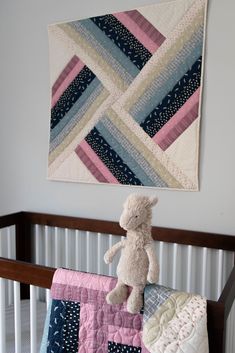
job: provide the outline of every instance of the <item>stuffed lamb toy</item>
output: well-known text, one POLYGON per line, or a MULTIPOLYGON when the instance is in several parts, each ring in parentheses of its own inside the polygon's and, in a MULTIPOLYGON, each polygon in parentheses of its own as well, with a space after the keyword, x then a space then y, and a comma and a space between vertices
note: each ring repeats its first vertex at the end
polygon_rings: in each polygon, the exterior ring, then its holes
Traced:
POLYGON ((106 297, 107 304, 122 304, 127 298, 127 310, 131 313, 138 313, 141 309, 143 305, 143 294, 144 288, 147 282, 152 283, 157 283, 159 274, 159 269, 153 244, 153 240, 151 234, 152 207, 157 203, 158 199, 155 197, 151 198, 136 194, 131 194, 124 204, 124 209, 119 222, 120 226, 127 231, 125 240, 122 240, 110 248, 104 255, 104 260, 107 264, 111 263, 116 253, 121 249, 121 254, 117 269, 118 280, 116 286, 106 297), (128 298, 128 286, 133 288, 128 298))

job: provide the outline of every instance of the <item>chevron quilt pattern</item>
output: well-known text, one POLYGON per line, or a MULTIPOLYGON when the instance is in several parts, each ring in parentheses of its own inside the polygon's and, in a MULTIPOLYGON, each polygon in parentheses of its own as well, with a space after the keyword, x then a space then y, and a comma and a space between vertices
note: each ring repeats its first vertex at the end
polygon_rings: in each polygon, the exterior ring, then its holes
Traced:
POLYGON ((49 30, 51 96, 50 137, 48 172, 49 179, 56 180, 97 183, 106 183, 190 190, 198 190, 198 167, 199 135, 204 37, 206 0, 174 0, 172 1, 161 1, 156 4, 127 11, 50 25, 49 30))

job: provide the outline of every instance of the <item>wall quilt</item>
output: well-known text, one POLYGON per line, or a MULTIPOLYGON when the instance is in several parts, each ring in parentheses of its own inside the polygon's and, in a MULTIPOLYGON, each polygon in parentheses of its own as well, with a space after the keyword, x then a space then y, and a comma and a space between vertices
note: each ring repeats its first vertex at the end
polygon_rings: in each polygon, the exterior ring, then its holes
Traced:
POLYGON ((206 0, 174 0, 169 2, 164 1, 132 10, 63 23, 49 25, 51 92, 50 141, 48 171, 48 179, 79 182, 120 184, 190 190, 198 190, 198 162, 200 111, 206 0))

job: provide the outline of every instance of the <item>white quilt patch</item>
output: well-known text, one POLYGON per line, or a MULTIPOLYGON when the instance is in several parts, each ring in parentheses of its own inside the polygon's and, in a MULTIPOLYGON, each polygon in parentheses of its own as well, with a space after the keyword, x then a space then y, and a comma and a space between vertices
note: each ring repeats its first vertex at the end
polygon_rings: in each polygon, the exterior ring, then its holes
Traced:
POLYGON ((207 321, 206 303, 206 299, 200 296, 182 292, 178 292, 158 285, 150 285, 145 291, 145 307, 143 333, 143 341, 147 349, 152 353, 209 353, 208 344, 207 321))

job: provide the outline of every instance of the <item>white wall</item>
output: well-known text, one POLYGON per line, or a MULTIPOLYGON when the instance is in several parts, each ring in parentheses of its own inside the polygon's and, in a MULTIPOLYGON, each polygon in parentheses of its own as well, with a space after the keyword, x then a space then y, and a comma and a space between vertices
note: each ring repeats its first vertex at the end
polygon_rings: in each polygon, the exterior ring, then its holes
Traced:
POLYGON ((234 85, 235 79, 235 48, 234 44, 235 26, 234 16, 235 10, 235 0, 211 0, 209 6, 203 105, 201 133, 200 192, 187 192, 134 188, 123 186, 77 184, 50 181, 46 180, 47 170, 48 136, 49 128, 49 77, 47 25, 54 22, 69 20, 134 8, 155 1, 145 0, 87 0, 83 1, 73 0, 0 0, 0 51, 1 55, 0 76, 0 130, 0 214, 23 210, 27 210, 97 218, 101 219, 118 220, 123 202, 132 190, 148 194, 157 193, 160 201, 154 212, 153 225, 201 230, 235 235, 235 165, 234 161, 235 143, 234 85))

